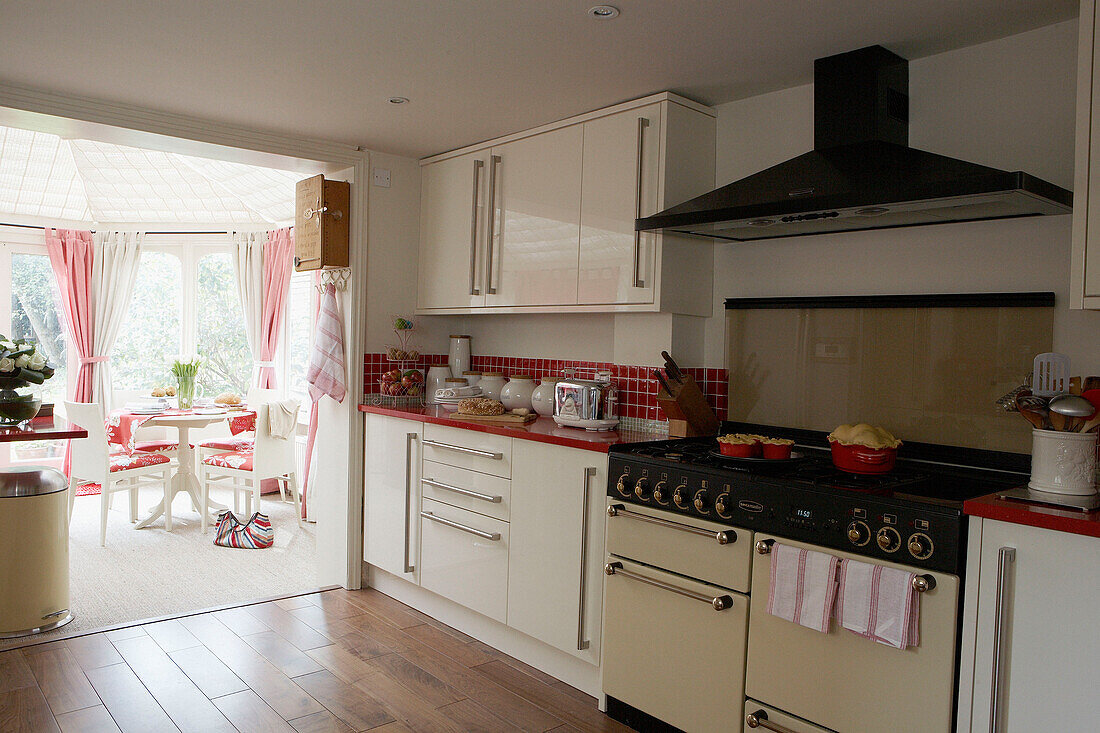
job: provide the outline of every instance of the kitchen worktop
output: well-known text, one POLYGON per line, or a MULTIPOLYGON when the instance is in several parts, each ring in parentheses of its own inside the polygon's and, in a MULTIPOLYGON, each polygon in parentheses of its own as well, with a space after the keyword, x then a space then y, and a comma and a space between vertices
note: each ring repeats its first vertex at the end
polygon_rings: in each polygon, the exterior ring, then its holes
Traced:
POLYGON ((87 437, 87 431, 79 426, 59 417, 53 416, 38 417, 15 426, 9 427, 0 427, 0 442, 12 442, 63 439, 78 439, 87 437))
POLYGON ((966 501, 964 505, 964 512, 968 515, 1088 536, 1100 537, 1100 509, 1088 513, 1052 507, 1041 506, 1002 499, 995 493, 966 501))
POLYGON ((453 413, 438 406, 430 405, 419 407, 397 407, 360 404, 359 411, 443 425, 504 436, 605 453, 612 445, 666 439, 668 434, 652 430, 640 430, 621 427, 612 431, 594 432, 574 428, 560 427, 550 417, 540 417, 535 421, 522 426, 477 424, 454 419, 453 413))

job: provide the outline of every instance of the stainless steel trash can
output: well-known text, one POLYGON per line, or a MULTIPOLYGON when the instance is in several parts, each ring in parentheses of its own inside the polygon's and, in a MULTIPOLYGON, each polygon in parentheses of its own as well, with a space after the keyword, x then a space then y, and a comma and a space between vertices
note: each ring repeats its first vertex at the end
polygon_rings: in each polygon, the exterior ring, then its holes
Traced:
POLYGON ((44 632, 60 627, 73 619, 69 601, 69 538, 67 480, 63 474, 49 467, 11 468, 0 473, 0 638, 10 638, 44 632))

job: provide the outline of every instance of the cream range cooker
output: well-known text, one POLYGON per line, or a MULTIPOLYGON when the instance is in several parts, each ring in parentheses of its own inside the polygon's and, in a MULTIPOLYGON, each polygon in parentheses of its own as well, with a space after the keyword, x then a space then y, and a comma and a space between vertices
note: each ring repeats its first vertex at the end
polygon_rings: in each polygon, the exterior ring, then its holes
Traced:
MULTIPOLYGON (((950 731, 954 725, 959 621, 966 529, 961 502, 1027 480, 1023 474, 926 461, 901 461, 889 475, 861 476, 837 472, 826 452, 800 446, 804 458, 781 464, 745 464, 718 457, 714 439, 689 438, 612 447, 609 468, 603 679, 609 715, 641 731, 769 730, 779 732, 833 731, 872 733, 950 731), (833 625, 826 635, 766 613, 771 572, 770 549, 776 542, 911 571, 920 596, 920 645, 903 651, 869 641, 833 625)), ((762 432, 782 436, 782 429, 731 423, 722 432, 762 432)), ((785 433, 803 445, 824 445, 823 436, 792 430, 785 433)), ((952 447, 944 454, 956 465, 967 452, 952 447)), ((936 455, 931 445, 922 458, 936 455)))

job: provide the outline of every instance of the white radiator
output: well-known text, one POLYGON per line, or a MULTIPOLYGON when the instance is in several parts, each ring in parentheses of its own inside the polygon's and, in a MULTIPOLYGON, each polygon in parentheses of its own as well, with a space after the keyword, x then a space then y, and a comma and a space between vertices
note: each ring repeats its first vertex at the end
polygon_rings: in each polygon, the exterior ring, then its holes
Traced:
POLYGON ((295 437, 295 448, 296 470, 298 484, 301 485, 306 481, 305 469, 307 436, 301 435, 295 437))

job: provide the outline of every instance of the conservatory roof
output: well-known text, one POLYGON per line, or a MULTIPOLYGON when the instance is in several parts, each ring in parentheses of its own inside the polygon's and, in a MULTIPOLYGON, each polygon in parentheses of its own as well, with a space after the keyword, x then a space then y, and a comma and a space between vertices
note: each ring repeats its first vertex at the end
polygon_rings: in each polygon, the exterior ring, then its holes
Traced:
POLYGON ((295 183, 306 175, 301 173, 84 139, 68 139, 53 134, 0 126, 0 218, 5 214, 21 217, 100 223, 231 225, 287 224, 293 221, 295 183))

